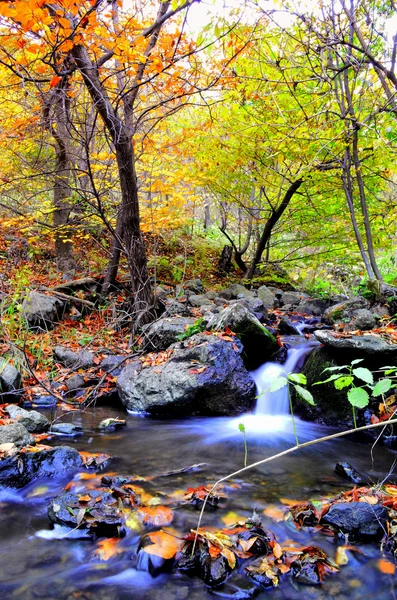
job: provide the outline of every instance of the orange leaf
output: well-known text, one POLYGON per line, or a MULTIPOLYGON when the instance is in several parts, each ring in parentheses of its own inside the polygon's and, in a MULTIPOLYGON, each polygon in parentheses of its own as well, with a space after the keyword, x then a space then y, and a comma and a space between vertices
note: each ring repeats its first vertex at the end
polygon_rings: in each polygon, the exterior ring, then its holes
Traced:
POLYGON ((158 531, 147 534, 149 538, 154 544, 144 547, 143 549, 146 553, 161 557, 165 559, 172 559, 179 550, 183 543, 183 541, 163 531, 158 531))
POLYGON ((58 84, 62 79, 62 77, 58 76, 54 75, 56 76, 53 76, 50 82, 50 88, 52 88, 58 85, 58 84))
POLYGON ((388 560, 384 559, 379 559, 378 562, 378 567, 379 569, 382 573, 387 574, 393 575, 395 572, 395 565, 388 560))
POLYGON ((221 549, 209 542, 208 547, 209 553, 212 558, 217 558, 221 553, 221 549))
POLYGON ((120 538, 109 538, 99 541, 97 545, 98 548, 94 555, 100 559, 106 561, 110 559, 113 556, 121 552, 122 552, 122 548, 118 548, 117 545, 120 541, 120 538))
POLYGON ((164 506, 157 506, 155 507, 143 507, 138 510, 139 515, 144 523, 151 526, 162 526, 170 524, 172 522, 174 515, 173 511, 169 508, 164 506))

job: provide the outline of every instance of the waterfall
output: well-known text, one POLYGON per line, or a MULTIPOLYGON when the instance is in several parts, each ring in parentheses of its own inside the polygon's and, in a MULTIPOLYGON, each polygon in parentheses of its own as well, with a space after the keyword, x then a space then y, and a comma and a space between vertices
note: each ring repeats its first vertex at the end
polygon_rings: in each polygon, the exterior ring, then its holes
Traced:
POLYGON ((278 363, 268 362, 263 365, 251 373, 257 387, 258 399, 255 414, 262 415, 280 416, 289 414, 289 399, 287 386, 273 392, 269 392, 272 382, 280 376, 285 376, 291 372, 294 372, 302 363, 304 358, 313 347, 313 344, 298 338, 298 345, 289 349, 286 362, 282 365, 278 363))

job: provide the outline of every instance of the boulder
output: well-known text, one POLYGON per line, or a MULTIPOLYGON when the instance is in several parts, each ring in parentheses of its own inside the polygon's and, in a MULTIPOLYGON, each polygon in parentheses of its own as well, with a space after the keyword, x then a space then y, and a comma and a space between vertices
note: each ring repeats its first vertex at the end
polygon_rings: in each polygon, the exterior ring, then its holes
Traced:
POLYGON ((231 301, 231 304, 238 302, 240 304, 244 306, 260 321, 264 319, 268 316, 267 310, 264 305, 262 301, 257 297, 247 297, 237 301, 231 301))
POLYGON ((356 311, 369 308, 369 301, 360 296, 359 296, 331 305, 324 313, 324 318, 327 323, 332 325, 338 323, 348 323, 356 315, 356 311))
POLYGON ((28 484, 35 479, 41 477, 63 477, 71 474, 83 466, 83 462, 77 450, 67 446, 63 446, 34 452, 18 452, 18 453, 0 460, 0 486, 16 488, 20 488, 28 484))
MULTIPOLYGON (((262 286, 258 288, 257 292, 258 298, 262 301, 265 308, 270 308, 270 309, 274 308, 275 304, 275 294, 269 287, 265 286, 262 286)), ((281 298, 283 292, 279 289, 280 295, 281 298)))
POLYGON ((235 283, 236 284, 232 284, 227 288, 219 292, 218 297, 223 298, 227 300, 237 299, 237 298, 239 294, 246 294, 248 290, 243 285, 235 283))
POLYGON ((19 423, 14 423, 12 424, 0 426, 0 445, 6 443, 12 443, 19 447, 22 447, 28 445, 35 445, 35 441, 33 437, 23 425, 19 423))
POLYGON ((66 386, 68 391, 70 392, 74 392, 78 390, 82 389, 85 387, 86 383, 84 379, 81 375, 77 374, 75 374, 70 377, 66 382, 66 386))
POLYGON ((184 286, 185 290, 189 290, 195 294, 204 294, 205 291, 204 286, 201 279, 193 279, 191 280, 187 280, 184 284, 184 286))
POLYGON ((291 321, 291 320, 286 317, 282 317, 279 322, 277 329, 278 333, 281 335, 300 335, 298 330, 297 329, 291 321))
POLYGON ((165 312, 167 317, 178 316, 191 316, 192 313, 186 303, 180 302, 175 300, 166 304, 166 308, 165 312))
POLYGON ((281 297, 281 301, 283 305, 289 305, 293 307, 297 306, 302 302, 308 298, 309 298, 309 295, 303 292, 295 291, 285 291, 281 297))
POLYGON ((56 346, 54 352, 54 360, 59 363, 66 367, 73 369, 80 369, 78 368, 86 369, 91 368, 94 364, 94 354, 88 351, 75 352, 66 347, 60 346, 56 346))
POLYGON ((366 331, 375 328, 377 324, 377 320, 373 313, 366 309, 360 309, 356 311, 355 310, 355 314, 352 320, 349 324, 349 329, 354 330, 361 330, 366 331))
POLYGON ((200 333, 172 347, 173 352, 167 361, 154 367, 145 367, 139 373, 133 363, 123 370, 117 382, 120 398, 125 407, 132 411, 144 411, 156 415, 176 416, 191 415, 236 415, 251 410, 255 403, 255 384, 243 365, 241 354, 244 348, 237 338, 231 342, 214 335, 208 335, 200 333))
POLYGON ((121 371, 121 367, 119 367, 120 363, 121 363, 127 358, 124 356, 112 355, 108 355, 101 361, 100 365, 100 369, 108 373, 112 373, 112 375, 117 376, 121 371))
POLYGON ((314 332, 314 336, 325 346, 339 350, 354 351, 355 355, 350 358, 355 358, 357 354, 360 355, 380 355, 393 357, 397 357, 397 345, 390 344, 378 336, 367 334, 361 336, 357 335, 351 335, 351 337, 337 337, 330 331, 318 330, 314 332))
POLYGON ((303 314, 319 316, 322 315, 333 302, 334 301, 330 300, 319 298, 314 299, 310 299, 304 300, 297 305, 295 310, 299 313, 303 314))
POLYGON ((0 388, 1 400, 3 403, 18 402, 23 392, 22 383, 22 378, 20 372, 11 364, 4 359, 0 359, 0 388))
POLYGON ((38 412, 34 410, 28 411, 15 405, 10 405, 5 409, 9 416, 13 419, 17 421, 26 428, 28 432, 33 433, 41 433, 47 431, 50 425, 49 421, 45 416, 38 412))
POLYGON ((203 295, 202 295, 193 294, 189 296, 188 301, 191 306, 196 307, 201 307, 201 306, 210 304, 208 299, 209 298, 203 295))
POLYGON ((342 502, 333 504, 325 515, 322 516, 320 523, 331 526, 337 533, 347 534, 353 539, 362 539, 375 538, 379 539, 384 536, 385 529, 385 525, 388 514, 387 509, 381 505, 373 505, 366 502, 342 502))
POLYGON ((197 320, 196 318, 188 317, 172 317, 168 318, 163 318, 156 321, 144 330, 144 338, 145 348, 149 351, 153 351, 158 352, 167 348, 172 344, 178 341, 178 337, 186 332, 186 329, 194 324, 197 320))
POLYGON ((22 303, 22 316, 26 321, 29 328, 34 329, 48 330, 52 329, 64 312, 66 304, 57 297, 33 291, 31 291, 22 303))
POLYGON ((274 337, 242 303, 238 302, 224 309, 209 322, 208 329, 212 329, 221 330, 227 327, 236 334, 242 343, 244 348, 244 361, 248 369, 254 369, 268 360, 278 349, 278 345, 274 337))
POLYGON ((209 290, 205 295, 209 300, 213 301, 217 296, 216 292, 212 291, 214 290, 209 290))

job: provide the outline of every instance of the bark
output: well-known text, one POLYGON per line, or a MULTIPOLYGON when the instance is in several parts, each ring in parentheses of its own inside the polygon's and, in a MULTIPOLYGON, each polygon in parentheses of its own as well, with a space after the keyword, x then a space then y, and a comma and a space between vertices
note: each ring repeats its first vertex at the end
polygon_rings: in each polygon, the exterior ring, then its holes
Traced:
POLYGON ((270 239, 273 229, 281 217, 288 206, 293 196, 304 182, 301 178, 291 184, 286 193, 282 201, 278 207, 273 209, 270 216, 266 222, 263 230, 253 258, 245 276, 248 280, 252 278, 256 267, 259 263, 270 239))
POLYGON ((101 299, 103 300, 108 294, 111 288, 115 286, 121 254, 123 250, 122 238, 123 234, 122 228, 123 224, 122 214, 120 211, 117 218, 116 228, 112 240, 109 262, 105 273, 104 280, 101 291, 101 299))

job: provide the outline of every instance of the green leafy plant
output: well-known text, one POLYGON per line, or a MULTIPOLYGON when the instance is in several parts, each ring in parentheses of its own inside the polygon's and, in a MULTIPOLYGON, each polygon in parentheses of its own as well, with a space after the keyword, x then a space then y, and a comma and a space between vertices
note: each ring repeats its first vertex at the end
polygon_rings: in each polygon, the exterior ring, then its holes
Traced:
POLYGON ((243 423, 239 423, 238 427, 239 431, 243 433, 244 439, 244 467, 248 466, 247 465, 247 461, 248 453, 246 435, 246 429, 244 424, 243 423))
POLYGON ((293 411, 291 391, 291 385, 298 396, 311 405, 315 405, 315 403, 312 394, 304 387, 307 383, 307 377, 302 373, 289 373, 284 376, 280 376, 273 381, 270 387, 269 391, 274 392, 287 386, 290 409, 296 443, 299 446, 299 442, 297 434, 296 424, 293 411))
POLYGON ((198 318, 193 324, 188 326, 186 330, 183 333, 178 335, 177 338, 178 341, 182 341, 189 338, 197 333, 199 333, 205 330, 205 325, 203 322, 203 318, 198 318))
POLYGON ((356 408, 363 409, 369 404, 370 397, 374 398, 385 395, 397 382, 397 367, 391 366, 383 367, 378 371, 384 375, 374 383, 374 373, 366 367, 356 366, 364 360, 362 359, 355 359, 348 365, 335 366, 326 368, 323 372, 335 372, 325 380, 320 382, 316 382, 312 385, 319 385, 332 382, 337 390, 347 389, 347 398, 352 408, 352 412, 354 427, 357 428, 356 417, 356 408))

